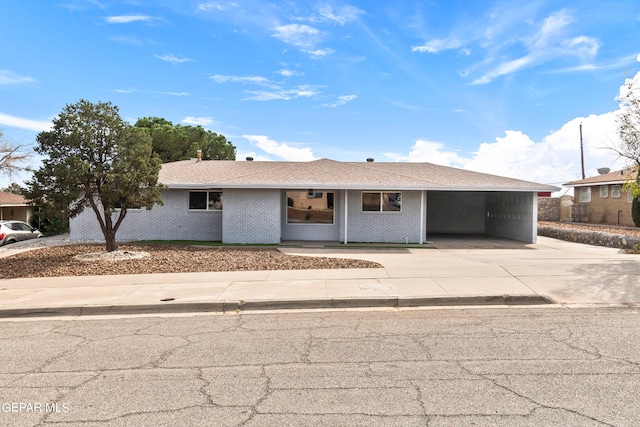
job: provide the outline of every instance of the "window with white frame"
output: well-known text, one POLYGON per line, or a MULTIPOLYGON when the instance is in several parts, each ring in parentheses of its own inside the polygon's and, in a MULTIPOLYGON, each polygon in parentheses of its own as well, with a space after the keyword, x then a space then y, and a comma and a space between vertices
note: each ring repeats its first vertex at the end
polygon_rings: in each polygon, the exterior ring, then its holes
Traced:
POLYGON ((621 196, 621 185, 612 185, 611 188, 611 196, 614 198, 620 198, 621 196))
POLYGON ((599 187, 600 198, 607 198, 608 196, 608 185, 604 185, 599 187))
POLYGON ((581 203, 587 203, 591 201, 591 188, 589 187, 583 187, 581 188, 580 189, 580 194, 579 198, 581 203))
POLYGON ((207 210, 211 211, 222 210, 222 191, 189 191, 189 210, 207 210))
POLYGON ((362 212, 401 212, 401 201, 402 197, 400 192, 362 192, 362 212))
POLYGON ((290 191, 286 192, 287 204, 287 224, 334 224, 334 210, 335 192, 317 192, 310 190, 308 191, 290 191))

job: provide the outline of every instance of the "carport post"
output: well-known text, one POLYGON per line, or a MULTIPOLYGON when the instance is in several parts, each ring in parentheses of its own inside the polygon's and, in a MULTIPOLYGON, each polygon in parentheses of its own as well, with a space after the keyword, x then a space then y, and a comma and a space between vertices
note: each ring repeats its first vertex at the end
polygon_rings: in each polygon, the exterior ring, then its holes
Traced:
POLYGON ((344 242, 345 246, 348 242, 347 239, 348 219, 348 190, 344 190, 345 197, 344 212, 344 242))
POLYGON ((538 209, 538 198, 537 193, 532 193, 532 220, 531 239, 531 243, 537 243, 537 231, 538 209))
POLYGON ((421 246, 424 242, 424 230, 425 214, 424 210, 425 202, 425 190, 421 190, 421 200, 420 221, 420 234, 419 243, 421 246))

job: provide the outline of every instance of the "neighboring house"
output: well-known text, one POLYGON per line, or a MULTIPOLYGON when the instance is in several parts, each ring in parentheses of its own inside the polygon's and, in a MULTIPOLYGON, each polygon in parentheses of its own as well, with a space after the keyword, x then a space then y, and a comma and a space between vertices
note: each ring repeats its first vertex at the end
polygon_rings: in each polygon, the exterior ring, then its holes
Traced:
POLYGON ((32 214, 32 207, 28 206, 27 200, 23 196, 7 192, 0 192, 0 220, 20 220, 28 223, 32 214))
MULTIPOLYGON (((556 187, 426 163, 344 162, 323 159, 309 162, 209 161, 189 160, 163 164, 158 179, 169 188, 163 194, 164 205, 129 212, 117 233, 118 240, 162 239, 200 240, 242 244, 265 243, 277 244, 283 241, 312 241, 424 243, 430 233, 476 233, 505 237, 526 242, 535 242, 537 234, 537 193, 541 191, 558 191, 556 187)), ((95 214, 87 208, 83 213, 70 221, 70 239, 103 239, 95 214)))
POLYGON ((600 175, 566 183, 565 186, 574 188, 574 204, 570 221, 598 224, 604 224, 630 226, 634 226, 631 211, 632 194, 623 187, 626 182, 635 180, 637 173, 635 167, 611 172, 606 169, 600 169, 600 175))

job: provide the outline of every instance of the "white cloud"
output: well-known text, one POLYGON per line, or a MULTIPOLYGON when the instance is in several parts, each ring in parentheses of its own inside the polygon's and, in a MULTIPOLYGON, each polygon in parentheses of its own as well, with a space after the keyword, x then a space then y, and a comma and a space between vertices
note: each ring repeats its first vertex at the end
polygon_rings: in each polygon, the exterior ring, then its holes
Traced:
POLYGON ((224 5, 218 2, 206 2, 204 3, 199 3, 197 6, 197 10, 200 11, 210 11, 212 10, 223 11, 227 8, 224 5))
POLYGON ((183 97, 184 96, 190 96, 191 94, 187 92, 179 92, 163 91, 145 90, 141 90, 133 88, 127 89, 114 89, 113 92, 120 93, 137 93, 135 92, 146 93, 159 94, 163 95, 183 97))
POLYGON ((21 84, 26 83, 31 83, 36 81, 31 77, 27 76, 23 76, 6 69, 4 70, 0 70, 0 86, 5 85, 21 84))
POLYGON ((289 24, 275 27, 273 36, 284 42, 298 47, 309 48, 315 45, 320 40, 320 31, 313 27, 302 24, 289 24))
POLYGON ((300 85, 290 89, 278 89, 270 91, 246 91, 250 96, 243 98, 243 100, 265 101, 278 100, 289 100, 297 98, 306 98, 315 96, 319 94, 319 92, 315 86, 307 85, 300 85))
POLYGON ((241 100, 265 101, 280 100, 288 100, 292 98, 292 96, 283 91, 271 91, 273 92, 265 91, 246 91, 250 95, 241 100))
POLYGON ((279 70, 276 72, 284 77, 302 76, 304 73, 287 69, 286 68, 284 69, 279 70))
POLYGON ((458 48, 462 46, 463 42, 457 39, 436 39, 427 42, 423 45, 411 47, 413 52, 428 53, 438 53, 446 50, 458 48))
POLYGON ((535 13, 535 5, 528 7, 504 8, 489 15, 488 23, 465 26, 471 28, 484 28, 484 30, 464 30, 456 29, 456 33, 443 37, 435 38, 412 48, 412 52, 436 54, 451 49, 460 49, 459 54, 465 56, 471 56, 471 43, 479 45, 474 50, 475 57, 484 56, 458 73, 461 77, 473 77, 473 84, 486 84, 498 78, 560 59, 565 63, 573 58, 579 62, 564 68, 562 72, 582 71, 600 68, 590 63, 598 54, 601 43, 595 38, 587 35, 571 34, 574 18, 568 9, 558 10, 537 21, 531 20, 528 16, 535 13))
POLYGON ((404 155, 396 153, 383 153, 384 156, 394 161, 415 162, 427 162, 447 166, 460 167, 467 161, 454 152, 447 150, 443 143, 420 139, 412 146, 408 155, 404 155))
POLYGON ((574 55, 582 57, 589 59, 595 57, 599 50, 600 46, 599 42, 595 39, 590 37, 584 36, 580 36, 569 40, 563 43, 568 51, 572 51, 574 55))
POLYGON ((183 57, 184 58, 179 58, 171 54, 159 55, 154 54, 154 58, 155 57, 163 61, 169 62, 175 64, 183 63, 188 62, 192 62, 193 60, 194 59, 183 57))
POLYGON ((185 96, 190 96, 191 94, 187 92, 179 92, 161 91, 149 91, 149 93, 153 93, 165 95, 182 97, 185 96))
MULTIPOLYGON (((581 178, 580 129, 582 124, 582 136, 584 151, 584 167, 586 176, 595 176, 599 167, 608 167, 615 171, 628 166, 627 160, 620 158, 611 148, 619 144, 617 119, 619 110, 606 113, 575 118, 564 124, 560 129, 552 131, 539 141, 535 141, 523 132, 518 130, 506 130, 503 137, 497 137, 495 141, 482 143, 475 151, 464 155, 449 149, 442 143, 422 139, 415 142, 408 155, 393 153, 384 153, 385 157, 395 161, 423 161, 503 176, 559 186, 564 183, 581 178)), ((632 78, 640 84, 640 72, 632 78)), ((620 88, 620 95, 624 94, 626 88, 623 84, 620 88)))
MULTIPOLYGON (((358 19, 359 16, 365 12, 353 6, 348 5, 339 7, 335 10, 332 5, 321 5, 318 10, 318 18, 315 18, 319 21, 325 21, 338 24, 342 26, 347 23, 358 19)), ((310 19, 314 20, 314 17, 310 19)))
POLYGON ((105 22, 109 24, 126 24, 136 22, 149 22, 158 19, 147 15, 141 15, 137 14, 135 15, 129 15, 109 16, 104 18, 105 22))
POLYGON ((284 143, 279 143, 270 139, 266 136, 262 135, 243 135, 243 138, 249 140, 251 144, 266 152, 267 153, 275 155, 286 161, 309 161, 316 160, 316 158, 309 147, 302 147, 304 148, 290 146, 284 143))
POLYGON ((624 84, 620 86, 618 95, 617 95, 616 99, 619 103, 621 109, 629 107, 628 103, 624 100, 629 96, 629 85, 631 85, 635 93, 634 98, 636 99, 640 99, 640 71, 634 77, 625 79, 624 84))
POLYGON ((214 123, 214 122, 213 118, 209 117, 202 117, 186 116, 182 121, 182 123, 189 125, 200 126, 206 127, 214 123))
POLYGON ((218 75, 214 75, 209 77, 217 83, 224 83, 228 82, 248 84, 255 84, 264 86, 268 86, 272 85, 268 78, 257 76, 240 76, 218 75))
POLYGON ((138 37, 136 36, 113 36, 109 38, 116 42, 131 45, 141 46, 142 45, 146 43, 138 37))
POLYGON ((471 161, 465 164, 465 168, 473 170, 539 182, 558 184, 581 178, 580 142, 579 131, 582 122, 585 166, 586 176, 596 175, 598 167, 609 167, 613 170, 624 167, 626 163, 608 148, 617 142, 616 111, 599 115, 591 115, 587 117, 574 119, 566 123, 559 130, 551 132, 537 144, 520 131, 507 131, 504 138, 496 138, 495 142, 481 145, 471 161))
POLYGON ((533 63, 533 56, 526 56, 519 58, 513 60, 502 63, 479 78, 473 81, 473 84, 485 84, 490 82, 496 78, 513 73, 533 63))
POLYGON ((52 121, 41 121, 16 117, 11 115, 0 113, 0 125, 8 126, 37 132, 49 130, 52 128, 52 121))
POLYGON ((520 37, 519 41, 526 50, 526 54, 515 59, 501 59, 510 55, 503 49, 508 45, 501 45, 494 47, 495 51, 491 52, 479 68, 489 69, 480 77, 474 80, 472 84, 486 84, 499 77, 511 74, 523 69, 539 65, 558 58, 577 57, 582 61, 592 60, 597 54, 600 46, 597 40, 589 36, 566 37, 566 30, 573 21, 573 17, 569 15, 568 11, 563 9, 555 12, 545 18, 539 28, 533 35, 520 37))
POLYGON ((323 106, 328 107, 335 107, 340 106, 346 104, 346 103, 356 99, 358 97, 355 95, 344 95, 338 97, 337 100, 331 103, 323 104, 323 106))
POLYGON ((318 59, 332 54, 336 51, 330 48, 322 48, 324 49, 307 50, 303 50, 303 52, 308 54, 314 59, 318 59))

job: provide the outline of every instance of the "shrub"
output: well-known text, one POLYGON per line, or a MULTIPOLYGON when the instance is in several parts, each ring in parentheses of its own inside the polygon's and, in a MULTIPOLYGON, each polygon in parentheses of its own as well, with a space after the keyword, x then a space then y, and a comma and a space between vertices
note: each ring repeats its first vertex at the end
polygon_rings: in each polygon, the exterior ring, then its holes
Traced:
POLYGON ((633 221, 636 226, 640 227, 640 197, 634 197, 632 203, 632 217, 633 221))

